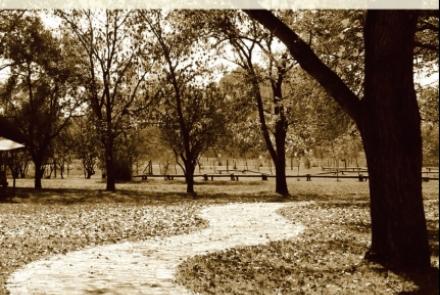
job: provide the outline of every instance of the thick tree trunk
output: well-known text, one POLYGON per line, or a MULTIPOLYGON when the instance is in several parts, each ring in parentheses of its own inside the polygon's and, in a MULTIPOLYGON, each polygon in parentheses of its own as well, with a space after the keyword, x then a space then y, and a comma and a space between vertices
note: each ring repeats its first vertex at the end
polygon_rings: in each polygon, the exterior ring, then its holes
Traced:
POLYGON ((283 196, 287 196, 289 195, 287 183, 286 178, 286 162, 285 143, 287 128, 287 124, 284 119, 284 117, 277 122, 275 129, 276 157, 273 161, 275 166, 276 176, 276 193, 277 193, 283 196))
POLYGON ((194 184, 194 177, 195 165, 190 162, 191 161, 186 161, 185 164, 185 178, 187 186, 187 193, 193 195, 195 195, 194 184))
POLYGON ((42 188, 42 179, 44 171, 42 168, 42 164, 41 161, 37 160, 34 160, 35 171, 34 180, 34 188, 37 190, 41 190, 42 188))
POLYGON ((282 102, 283 95, 282 92, 283 75, 279 73, 279 76, 276 82, 272 84, 273 98, 274 103, 275 107, 275 113, 278 117, 275 126, 275 144, 276 148, 275 159, 273 156, 273 161, 275 166, 276 174, 276 193, 277 193, 283 196, 287 196, 289 195, 286 178, 286 138, 288 127, 287 119, 286 119, 282 102))
POLYGON ((276 172, 276 193, 277 193, 283 196, 288 196, 289 194, 286 179, 286 172, 285 165, 282 161, 278 161, 275 166, 276 172))
POLYGON ((358 123, 363 140, 369 172, 370 183, 372 237, 371 247, 366 257, 384 264, 403 269, 422 269, 430 267, 430 259, 423 205, 421 181, 422 147, 419 115, 413 81, 413 43, 416 17, 412 12, 398 11, 368 11, 365 32, 366 55, 365 96, 361 119, 358 123))

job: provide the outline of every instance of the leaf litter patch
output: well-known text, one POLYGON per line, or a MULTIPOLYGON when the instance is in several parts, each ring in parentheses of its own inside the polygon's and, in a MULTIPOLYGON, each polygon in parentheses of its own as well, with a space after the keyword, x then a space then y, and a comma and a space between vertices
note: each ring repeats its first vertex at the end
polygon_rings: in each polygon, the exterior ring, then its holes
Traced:
MULTIPOLYGON (((306 227, 304 233, 296 239, 274 242, 267 245, 237 248, 207 255, 193 257, 180 265, 177 275, 178 281, 187 288, 202 294, 438 294, 438 279, 432 276, 424 277, 421 282, 423 290, 412 280, 388 270, 377 264, 366 262, 363 257, 370 241, 370 220, 367 202, 348 203, 344 202, 319 202, 305 205, 297 204, 293 206, 281 209, 279 213, 292 222, 303 223, 306 227)), ((433 266, 438 269, 438 199, 424 201, 429 232, 433 232, 430 238, 433 266)))
POLYGON ((144 240, 154 236, 163 236, 187 233, 207 226, 206 222, 196 215, 201 205, 186 204, 167 206, 151 206, 117 203, 110 204, 96 203, 65 206, 59 205, 19 204, 0 204, 0 294, 6 294, 5 283, 8 276, 16 269, 28 263, 48 256, 80 249, 90 246, 115 243, 123 241, 135 241, 144 240))

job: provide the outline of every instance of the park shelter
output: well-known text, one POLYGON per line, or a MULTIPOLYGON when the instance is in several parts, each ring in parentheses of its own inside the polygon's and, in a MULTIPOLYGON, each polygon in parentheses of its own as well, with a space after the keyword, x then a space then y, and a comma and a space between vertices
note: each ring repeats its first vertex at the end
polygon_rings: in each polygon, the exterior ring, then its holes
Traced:
POLYGON ((25 147, 24 146, 24 145, 15 141, 0 136, 0 152, 10 151, 13 150, 17 149, 25 147))
MULTIPOLYGON (((6 175, 8 158, 12 156, 11 153, 16 150, 19 149, 24 148, 24 145, 20 143, 14 141, 10 139, 4 137, 0 137, 0 186, 6 187, 7 185, 6 175)), ((15 177, 13 174, 14 182, 14 188, 15 186, 15 177)))

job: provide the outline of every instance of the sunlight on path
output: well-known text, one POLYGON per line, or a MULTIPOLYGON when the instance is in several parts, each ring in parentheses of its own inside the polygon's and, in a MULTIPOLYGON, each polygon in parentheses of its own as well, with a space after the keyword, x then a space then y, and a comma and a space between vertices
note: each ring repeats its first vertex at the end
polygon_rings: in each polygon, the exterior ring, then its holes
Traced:
POLYGON ((232 204, 211 206, 202 210, 202 217, 209 221, 209 227, 205 229, 194 233, 154 239, 138 242, 129 242, 110 245, 104 245, 54 256, 28 264, 11 275, 7 283, 7 288, 12 295, 23 294, 177 294, 193 294, 192 292, 175 283, 175 274, 177 266, 185 259, 191 256, 222 250, 238 246, 264 244, 270 241, 293 238, 303 231, 303 226, 290 223, 275 212, 285 205, 279 203, 254 203, 250 204, 232 204))

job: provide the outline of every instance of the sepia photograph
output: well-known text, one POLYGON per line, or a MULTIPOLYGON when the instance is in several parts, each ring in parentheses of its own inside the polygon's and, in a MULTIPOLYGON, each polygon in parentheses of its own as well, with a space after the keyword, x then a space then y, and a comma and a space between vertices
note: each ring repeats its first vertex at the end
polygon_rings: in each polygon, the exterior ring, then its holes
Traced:
POLYGON ((439 294, 439 7, 431 1, 366 1, 356 0, 274 1, 270 4, 259 1, 219 1, 210 5, 203 1, 97 1, 52 1, 0 0, 0 295, 185 294, 287 295, 292 294, 439 294))

